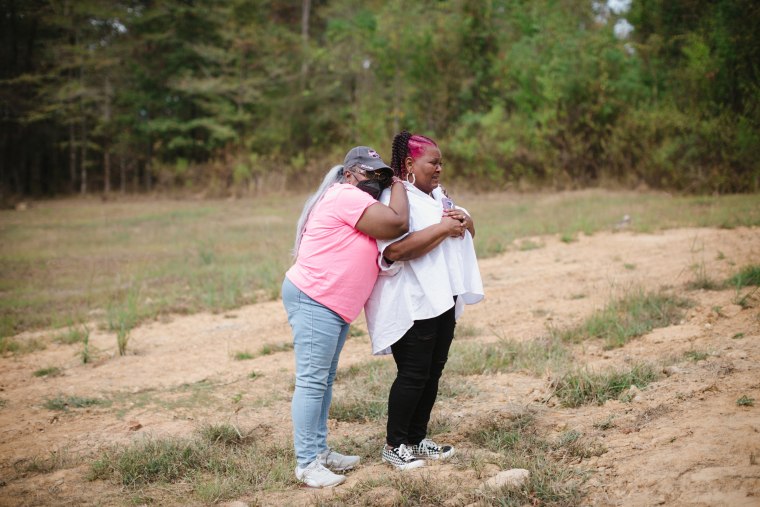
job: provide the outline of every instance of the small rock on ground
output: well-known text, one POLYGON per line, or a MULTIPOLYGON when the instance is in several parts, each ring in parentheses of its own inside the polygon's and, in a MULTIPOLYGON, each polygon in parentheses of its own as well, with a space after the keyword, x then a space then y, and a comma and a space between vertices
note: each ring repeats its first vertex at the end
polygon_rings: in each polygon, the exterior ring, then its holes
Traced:
POLYGON ((516 489, 521 487, 526 483, 531 473, 525 469, 510 469, 499 473, 482 484, 481 489, 499 489, 505 487, 512 489, 516 489))

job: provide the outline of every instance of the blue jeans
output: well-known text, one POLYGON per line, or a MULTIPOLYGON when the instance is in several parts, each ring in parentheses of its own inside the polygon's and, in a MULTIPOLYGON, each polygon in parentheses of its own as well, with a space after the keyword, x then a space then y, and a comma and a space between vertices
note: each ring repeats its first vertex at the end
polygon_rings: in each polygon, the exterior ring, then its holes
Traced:
POLYGON ((291 409, 296 457, 299 466, 303 468, 316 459, 318 453, 327 451, 327 421, 332 395, 332 387, 336 372, 340 353, 344 345, 350 325, 336 313, 308 296, 285 277, 282 287, 282 297, 294 338, 296 377, 291 409))

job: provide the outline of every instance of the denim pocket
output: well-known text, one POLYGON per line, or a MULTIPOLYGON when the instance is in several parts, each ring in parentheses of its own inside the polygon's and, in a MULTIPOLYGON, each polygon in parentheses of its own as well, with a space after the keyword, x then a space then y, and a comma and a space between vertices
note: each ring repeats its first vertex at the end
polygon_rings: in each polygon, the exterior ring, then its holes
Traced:
POLYGON ((281 291, 283 304, 290 320, 293 314, 299 310, 301 305, 301 300, 303 293, 286 277, 283 282, 281 291))

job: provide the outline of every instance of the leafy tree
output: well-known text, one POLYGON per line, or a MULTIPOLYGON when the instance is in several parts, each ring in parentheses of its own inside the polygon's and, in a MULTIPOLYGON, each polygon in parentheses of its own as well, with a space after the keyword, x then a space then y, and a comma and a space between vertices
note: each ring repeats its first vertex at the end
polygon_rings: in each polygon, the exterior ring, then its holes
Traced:
POLYGON ((760 182, 760 81, 758 74, 760 6, 750 0, 635 0, 629 13, 616 14, 589 0, 424 0, 419 2, 339 0, 226 0, 0 0, 0 196, 109 191, 117 181, 121 192, 192 186, 215 192, 250 191, 289 182, 309 185, 352 144, 371 144, 386 152, 393 134, 403 128, 437 137, 449 162, 448 174, 484 188, 528 184, 576 187, 611 181, 696 192, 756 191, 760 182), (621 40, 612 28, 623 16, 633 25, 633 34, 621 40))

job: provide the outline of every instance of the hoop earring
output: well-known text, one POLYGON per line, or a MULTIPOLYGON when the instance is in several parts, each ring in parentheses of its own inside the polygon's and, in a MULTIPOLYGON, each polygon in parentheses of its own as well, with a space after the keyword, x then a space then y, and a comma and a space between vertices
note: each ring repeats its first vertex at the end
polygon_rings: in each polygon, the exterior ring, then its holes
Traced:
POLYGON ((412 185, 414 185, 416 182, 416 175, 413 173, 407 173, 406 177, 406 181, 412 185), (409 180, 409 175, 411 174, 412 176, 412 181, 409 180))

